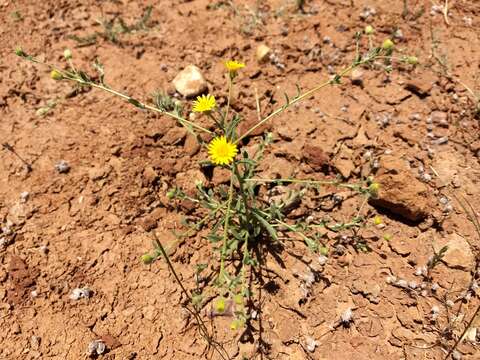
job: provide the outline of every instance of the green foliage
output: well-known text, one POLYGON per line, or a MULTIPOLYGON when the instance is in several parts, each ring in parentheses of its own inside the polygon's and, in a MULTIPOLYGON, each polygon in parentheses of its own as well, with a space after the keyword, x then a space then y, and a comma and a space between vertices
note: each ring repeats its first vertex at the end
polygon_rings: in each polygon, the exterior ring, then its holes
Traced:
MULTIPOLYGON (((209 230, 205 237, 218 257, 218 263, 208 266, 198 263, 195 274, 196 287, 192 294, 188 292, 177 275, 160 241, 155 239, 153 254, 144 254, 140 259, 146 264, 163 257, 194 309, 199 326, 203 329, 203 323, 197 314, 206 297, 203 292, 204 286, 209 290, 213 289, 219 297, 215 304, 217 312, 226 313, 231 307, 234 318, 230 327, 235 330, 245 325, 249 318, 248 302, 252 292, 249 283, 249 271, 260 264, 255 255, 261 243, 267 246, 280 244, 287 238, 300 238, 312 252, 328 255, 328 250, 318 231, 319 226, 337 232, 360 227, 364 222, 359 214, 349 222, 331 224, 327 220, 317 224, 310 224, 304 219, 294 222, 287 218, 288 213, 298 204, 309 189, 326 185, 349 189, 366 198, 377 195, 380 185, 369 178, 358 184, 343 184, 336 180, 326 181, 291 179, 263 179, 257 177, 265 149, 273 140, 269 133, 258 143, 255 151, 249 152, 241 148, 242 141, 256 129, 287 109, 323 88, 336 85, 355 68, 363 65, 374 66, 377 59, 386 59, 390 65, 393 48, 389 46, 371 48, 366 54, 360 54, 358 43, 362 33, 357 33, 357 53, 352 64, 328 80, 305 92, 298 86, 294 97, 285 96, 285 103, 265 117, 261 118, 259 101, 257 97, 258 122, 238 136, 238 127, 242 120, 242 115, 230 110, 231 93, 237 73, 244 65, 238 62, 227 68, 228 92, 227 105, 222 109, 210 107, 196 110, 213 121, 216 126, 213 131, 187 119, 181 103, 162 92, 154 93, 149 104, 115 90, 105 83, 105 73, 103 65, 97 60, 93 66, 97 75, 92 76, 74 66, 71 52, 63 57, 67 62, 66 70, 43 63, 19 48, 15 49, 16 54, 26 60, 46 65, 51 71, 51 77, 58 81, 70 81, 79 86, 99 89, 121 98, 139 109, 153 111, 173 118, 200 140, 199 132, 216 139, 223 138, 228 146, 234 149, 236 155, 222 163, 217 161, 211 153, 206 166, 221 166, 230 172, 229 185, 209 186, 197 181, 195 196, 189 195, 177 186, 169 190, 167 196, 171 201, 186 200, 192 201, 197 207, 197 212, 184 224, 191 229, 182 236, 194 234, 203 229, 209 230), (259 196, 261 187, 273 186, 295 184, 296 188, 277 201, 270 197, 259 196), (200 275, 208 269, 213 272, 210 283, 205 284, 200 275)), ((127 26, 120 18, 117 25, 114 19, 103 23, 105 37, 115 43, 119 34, 144 29, 151 13, 151 7, 135 25, 127 26)), ((354 245, 358 251, 369 251, 368 244, 358 240, 354 245)), ((213 140, 206 148, 212 151, 213 140)))

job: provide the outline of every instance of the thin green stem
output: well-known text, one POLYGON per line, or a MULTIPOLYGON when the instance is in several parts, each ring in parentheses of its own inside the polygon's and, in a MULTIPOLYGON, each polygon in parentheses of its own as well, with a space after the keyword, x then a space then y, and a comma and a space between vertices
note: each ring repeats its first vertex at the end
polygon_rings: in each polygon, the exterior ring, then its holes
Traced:
POLYGON ((243 180, 247 182, 268 183, 278 183, 282 182, 289 183, 295 183, 311 185, 329 185, 346 188, 357 191, 360 187, 360 185, 339 183, 339 182, 335 180, 329 181, 305 180, 297 179, 269 179, 253 178, 243 180))
MULTIPOLYGON (((299 96, 290 101, 289 103, 282 106, 274 111, 244 133, 240 138, 235 141, 235 143, 239 143, 243 139, 248 136, 259 127, 268 121, 273 117, 281 113, 296 103, 310 96, 314 93, 325 87, 334 83, 334 80, 329 80, 319 85, 299 96)), ((341 72, 338 76, 343 77, 354 68, 361 64, 359 63, 357 64, 353 64, 348 67, 341 72)), ((362 61, 361 63, 367 62, 366 61, 362 61)))
POLYGON ((224 268, 225 254, 227 249, 228 229, 230 219, 230 215, 231 205, 233 197, 233 187, 234 177, 234 173, 232 170, 230 181, 229 194, 227 202, 227 210, 225 215, 224 226, 223 242, 221 256, 220 272, 220 276, 224 276, 224 268))
POLYGON ((228 77, 229 81, 228 82, 228 94, 226 110, 225 109, 224 123, 227 124, 228 120, 229 109, 230 107, 232 93, 233 83, 233 79, 231 74, 229 72, 228 77))
POLYGON ((64 79, 76 82, 82 85, 89 86, 99 89, 124 99, 139 108, 156 112, 170 117, 175 119, 182 125, 186 127, 187 125, 209 134, 213 134, 211 131, 195 123, 181 117, 173 112, 163 111, 153 106, 144 103, 128 95, 126 95, 103 85, 88 81, 85 80, 79 77, 78 73, 71 63, 73 73, 68 71, 63 71, 54 66, 39 60, 31 56, 27 55, 22 57, 25 59, 45 66, 52 70, 57 70, 64 78, 64 79))
MULTIPOLYGON (((186 306, 187 311, 194 316, 195 319, 202 335, 210 346, 211 344, 218 353, 222 359, 227 359, 229 355, 225 355, 221 350, 225 351, 210 335, 206 326, 204 322, 197 311, 193 310, 186 306)), ((192 298, 188 291, 187 291, 174 268, 166 251, 155 232, 153 232, 155 245, 160 252, 164 258, 170 271, 174 277, 184 295, 185 295, 191 304, 192 298)))

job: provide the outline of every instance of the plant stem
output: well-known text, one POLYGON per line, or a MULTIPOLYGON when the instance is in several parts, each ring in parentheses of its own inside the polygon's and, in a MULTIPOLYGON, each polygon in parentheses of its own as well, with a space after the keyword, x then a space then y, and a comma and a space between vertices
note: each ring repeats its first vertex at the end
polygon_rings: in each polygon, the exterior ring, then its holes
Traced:
MULTIPOLYGON (((191 310, 187 305, 186 307, 187 311, 193 315, 199 327, 201 333, 210 346, 211 344, 218 353, 222 359, 227 359, 229 355, 225 356, 220 349, 225 350, 218 345, 208 333, 208 330, 204 322, 199 315, 198 311, 191 310)), ((192 302, 192 298, 184 286, 177 274, 163 246, 155 232, 153 232, 154 237, 155 237, 154 241, 155 245, 162 255, 166 261, 168 267, 170 271, 173 275, 176 281, 180 287, 182 292, 186 296, 190 303, 192 302)))
POLYGON ((128 95, 126 95, 103 85, 94 83, 94 82, 84 80, 79 77, 78 73, 70 61, 70 65, 74 73, 60 70, 56 67, 47 63, 41 61, 31 56, 27 55, 22 57, 25 59, 45 66, 52 70, 58 71, 65 79, 76 82, 82 85, 90 86, 104 91, 121 98, 142 109, 147 109, 168 116, 177 120, 180 124, 184 126, 188 125, 199 130, 212 135, 211 131, 172 112, 162 111, 162 110, 144 103, 128 95))
POLYGON ((329 181, 305 180, 297 179, 269 179, 253 178, 248 179, 243 180, 248 182, 269 183, 275 183, 280 182, 295 183, 313 185, 329 185, 346 188, 357 191, 360 187, 360 185, 339 183, 339 182, 335 180, 329 181))
MULTIPOLYGON (((239 143, 243 139, 249 135, 259 127, 268 121, 273 117, 281 113, 288 108, 294 104, 312 95, 312 94, 329 85, 334 84, 334 79, 331 79, 309 90, 303 94, 295 98, 286 104, 277 109, 267 116, 262 120, 253 126, 243 134, 240 138, 235 141, 235 143, 239 143)), ((372 57, 369 57, 361 61, 353 64, 348 67, 341 72, 337 77, 344 77, 348 73, 355 68, 360 65, 368 62, 372 60, 372 57)))
POLYGON ((229 72, 228 79, 229 79, 228 84, 228 96, 226 109, 224 119, 224 123, 227 124, 230 105, 232 92, 233 82, 232 76, 229 72))
POLYGON ((228 228, 230 217, 230 212, 233 195, 233 187, 234 173, 232 169, 231 177, 230 179, 229 196, 227 202, 227 210, 225 215, 224 226, 224 232, 222 249, 221 253, 220 276, 223 276, 224 272, 224 265, 225 255, 227 248, 228 228))
POLYGON ((456 341, 454 345, 447 354, 445 358, 445 360, 448 360, 449 356, 451 355, 458 345, 463 338, 470 327, 480 312, 480 305, 479 305, 476 310, 474 314, 465 328, 461 335, 456 341))

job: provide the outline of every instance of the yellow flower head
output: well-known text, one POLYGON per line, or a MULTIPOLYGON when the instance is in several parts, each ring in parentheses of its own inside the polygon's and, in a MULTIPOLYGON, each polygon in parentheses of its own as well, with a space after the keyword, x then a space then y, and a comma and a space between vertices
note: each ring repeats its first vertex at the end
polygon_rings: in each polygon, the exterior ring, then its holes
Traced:
POLYGON ((229 141, 223 135, 212 140, 208 146, 208 152, 211 160, 213 164, 218 165, 227 165, 231 163, 236 155, 238 151, 236 144, 229 141))
POLYGON ((203 95, 197 97, 193 104, 193 111, 196 112, 206 112, 210 111, 215 108, 216 104, 216 101, 213 95, 203 95))
POLYGON ((239 62, 235 60, 229 60, 224 63, 224 64, 230 74, 236 74, 237 70, 241 69, 245 67, 245 64, 241 62, 239 62))

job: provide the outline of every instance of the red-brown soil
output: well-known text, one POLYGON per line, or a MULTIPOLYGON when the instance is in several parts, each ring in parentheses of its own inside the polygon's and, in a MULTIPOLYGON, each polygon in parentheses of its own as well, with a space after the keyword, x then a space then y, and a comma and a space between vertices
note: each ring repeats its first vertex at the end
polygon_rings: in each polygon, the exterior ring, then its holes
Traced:
MULTIPOLYGON (((138 258, 152 248, 150 230, 156 231, 172 249, 172 262, 188 289, 193 289, 195 263, 214 263, 216 254, 199 234, 176 245, 170 230, 179 229, 187 208, 170 204, 164 194, 172 185, 192 189, 195 178, 201 176, 199 162, 208 156, 171 119, 139 111, 123 101, 95 90, 74 94, 70 83, 52 81, 46 68, 16 58, 13 49, 18 46, 48 62, 62 64, 63 49, 72 49, 76 66, 89 70, 97 57, 105 66, 107 84, 140 98, 160 89, 172 92, 171 80, 188 64, 197 64, 208 80, 209 90, 223 102, 226 94, 222 59, 235 58, 248 64, 239 76, 235 107, 251 124, 256 119, 254 86, 258 89, 264 115, 284 101, 283 93, 296 94, 295 83, 308 90, 352 62, 355 52, 354 34, 370 23, 375 29, 375 44, 396 33, 396 55, 417 55, 420 66, 395 63, 390 75, 378 69, 362 69, 361 80, 325 89, 274 119, 266 131, 272 131, 275 142, 267 149, 265 173, 319 179, 344 175, 351 183, 373 174, 382 185, 378 199, 362 206, 363 197, 330 189, 304 200, 296 214, 347 223, 360 209, 368 224, 357 231, 325 232, 323 239, 331 251, 325 265, 300 242, 287 241, 275 257, 262 249, 263 263, 252 284, 257 315, 247 333, 229 330, 229 318, 204 316, 210 330, 234 359, 443 359, 480 303, 478 288, 480 241, 468 216, 452 195, 462 196, 480 210, 480 141, 474 99, 462 83, 478 93, 480 66, 480 3, 474 0, 450 1, 447 18, 432 5, 444 6, 444 1, 410 0, 306 0, 303 13, 294 9, 294 1, 215 1, 199 0, 41 1, 0 1, 2 20, 0 27, 0 143, 5 144, 0 151, 0 359, 84 359, 90 342, 102 338, 108 350, 101 359, 216 359, 181 304, 185 300, 163 260, 145 266, 138 258), (147 29, 119 35, 117 44, 100 36, 89 46, 81 46, 69 36, 86 36, 103 31, 96 19, 122 17, 127 24, 135 23, 149 4, 154 7, 147 29), (447 242, 450 251, 431 273, 432 282, 425 282, 414 272, 447 242), (259 44, 269 45, 276 60, 258 65, 254 53, 259 44), (94 291, 89 299, 71 300, 71 291, 85 286, 94 291), (350 307, 354 315, 349 327, 337 326, 341 313, 350 307), (68 173, 59 173, 54 166, 63 159, 72 167, 68 173), (57 104, 41 117, 38 111, 53 99, 57 104), (373 216, 381 215, 385 227, 373 225, 373 216), (376 10, 363 20, 366 5, 376 10), (370 250, 360 252, 357 243, 364 243, 370 250), (19 157, 32 166, 30 172, 19 157)), ((480 359, 477 341, 464 341, 456 348, 463 359, 480 359)), ((212 181, 222 182, 220 173, 212 181)))

